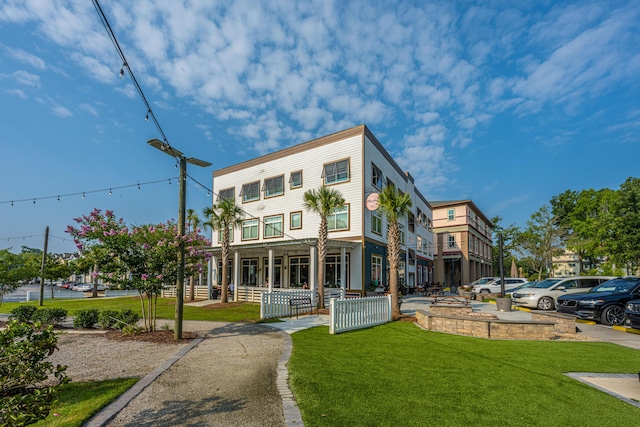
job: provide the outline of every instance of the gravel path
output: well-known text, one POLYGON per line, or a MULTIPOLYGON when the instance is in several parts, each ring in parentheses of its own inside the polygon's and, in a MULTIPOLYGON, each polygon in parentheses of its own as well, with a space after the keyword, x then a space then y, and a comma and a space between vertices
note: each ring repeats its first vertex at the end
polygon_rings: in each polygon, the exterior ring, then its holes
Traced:
MULTIPOLYGON (((278 390, 278 366, 286 344, 282 333, 267 326, 232 323, 184 322, 184 331, 196 332, 205 337, 156 379, 105 425, 112 426, 286 426, 281 391, 278 390)), ((68 365, 67 373, 74 382, 133 376, 145 377, 190 344, 157 344, 134 341, 112 341, 99 334, 85 334, 72 333, 59 336, 59 350, 50 358, 54 362, 68 365)))

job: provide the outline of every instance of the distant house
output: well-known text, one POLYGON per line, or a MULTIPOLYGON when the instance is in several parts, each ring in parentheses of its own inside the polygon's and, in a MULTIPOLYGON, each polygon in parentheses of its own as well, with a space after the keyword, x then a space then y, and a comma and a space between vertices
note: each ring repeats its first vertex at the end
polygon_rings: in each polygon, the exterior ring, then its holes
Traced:
MULTIPOLYGON (((315 289, 317 262, 316 244, 320 219, 318 215, 305 209, 303 195, 308 190, 328 186, 340 191, 346 202, 345 207, 334 211, 329 218, 329 250, 326 258, 325 285, 364 293, 368 287, 388 284, 387 239, 386 219, 378 212, 367 208, 366 201, 369 196, 392 184, 412 197, 412 214, 401 220, 402 242, 402 261, 400 267, 400 281, 410 287, 433 280, 433 258, 432 207, 415 186, 413 176, 402 170, 365 124, 342 131, 296 145, 213 172, 214 203, 223 198, 233 198, 245 213, 242 226, 231 233, 229 280, 237 284, 255 286, 268 282, 270 286, 289 288, 301 287, 305 282, 315 289)), ((218 266, 214 282, 222 279, 220 252, 221 233, 213 232, 214 264, 218 266)))
POLYGON ((452 201, 440 201, 430 202, 433 209, 433 228, 437 240, 435 257, 435 282, 448 286, 458 286, 469 283, 479 278, 492 275, 492 223, 475 204, 472 200, 454 200, 452 201))

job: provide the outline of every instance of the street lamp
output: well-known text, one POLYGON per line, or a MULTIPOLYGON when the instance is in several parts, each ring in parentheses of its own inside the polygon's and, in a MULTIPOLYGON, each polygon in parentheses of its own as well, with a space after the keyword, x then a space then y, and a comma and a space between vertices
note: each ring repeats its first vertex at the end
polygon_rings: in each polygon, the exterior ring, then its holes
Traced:
POLYGON ((180 238, 179 243, 179 257, 178 274, 176 288, 176 301, 174 331, 174 337, 177 341, 182 338, 183 309, 184 301, 184 283, 185 261, 185 246, 183 237, 185 233, 186 217, 185 213, 186 209, 186 164, 189 163, 202 167, 207 167, 213 164, 196 158, 186 158, 182 152, 172 147, 166 142, 161 141, 157 139, 150 139, 147 144, 179 160, 180 164, 179 187, 179 209, 178 230, 180 238))

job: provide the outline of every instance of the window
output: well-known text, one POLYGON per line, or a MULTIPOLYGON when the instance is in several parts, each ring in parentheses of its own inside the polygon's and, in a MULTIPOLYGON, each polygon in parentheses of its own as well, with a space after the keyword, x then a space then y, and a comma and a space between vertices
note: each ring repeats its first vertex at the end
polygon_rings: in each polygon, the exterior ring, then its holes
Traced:
POLYGON ((382 235, 382 216, 380 212, 376 211, 371 211, 372 218, 371 231, 379 235, 382 235))
POLYGON ((324 184, 332 184, 342 182, 349 180, 349 160, 343 160, 337 162, 326 164, 324 165, 322 177, 324 178, 324 184))
POLYGON ((252 201, 259 200, 260 196, 259 189, 259 181, 258 181, 243 185, 240 195, 242 198, 243 202, 247 202, 252 201))
POLYGON ((416 235, 416 247, 418 251, 422 252, 423 249, 422 236, 418 235, 417 237, 416 235))
POLYGON ((404 227, 400 225, 398 226, 399 230, 400 240, 401 245, 404 245, 405 243, 405 234, 404 227))
MULTIPOLYGON (((234 226, 230 226, 229 229, 229 242, 232 242, 234 238, 233 227, 234 226)), ((223 230, 218 230, 218 243, 222 243, 223 239, 223 230)))
POLYGON ((299 212, 291 212, 290 217, 290 229, 301 229, 302 227, 302 212, 298 211, 299 212))
POLYGON ((349 227, 349 207, 347 204, 345 207, 339 208, 333 210, 332 214, 327 217, 328 230, 347 230, 349 227))
POLYGON ((451 235, 449 235, 448 238, 448 248, 454 248, 456 247, 455 236, 451 235))
POLYGON ((242 240, 253 240, 258 239, 258 222, 257 218, 252 220, 247 220, 243 221, 242 226, 242 240))
POLYGON ((382 256, 373 254, 371 256, 371 284, 376 287, 381 285, 382 271, 382 256))
POLYGON ((409 232, 414 233, 415 228, 415 218, 412 212, 409 212, 408 215, 408 228, 409 232))
POLYGON ((279 237, 283 237, 283 215, 277 215, 264 218, 264 238, 279 237))
POLYGON ((235 188, 227 188, 229 189, 224 189, 219 191, 218 196, 216 201, 227 200, 231 200, 235 198, 235 188))
POLYGON ((452 221, 455 220, 455 209, 448 209, 448 221, 452 221))
POLYGON ((382 172, 376 165, 372 163, 372 182, 371 182, 374 187, 380 190, 382 189, 383 185, 383 177, 382 172))
POLYGON ((289 181, 291 189, 296 188, 301 188, 302 186, 302 171, 298 171, 294 172, 291 172, 289 181))
POLYGON ((263 189, 265 193, 265 198, 271 197, 284 194, 284 177, 282 174, 281 176, 270 178, 264 180, 263 189))

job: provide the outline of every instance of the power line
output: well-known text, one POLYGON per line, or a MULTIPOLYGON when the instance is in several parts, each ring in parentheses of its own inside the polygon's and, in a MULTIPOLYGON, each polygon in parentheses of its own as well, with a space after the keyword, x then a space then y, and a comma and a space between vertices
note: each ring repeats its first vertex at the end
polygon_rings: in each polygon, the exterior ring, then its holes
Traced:
POLYGON ((147 122, 150 118, 155 125, 163 140, 171 151, 172 148, 150 105, 129 64, 107 19, 100 5, 97 0, 93 0, 94 6, 104 27, 107 32, 109 37, 117 51, 123 64, 119 74, 120 78, 124 80, 124 74, 125 68, 133 84, 147 109, 145 119, 147 122))

